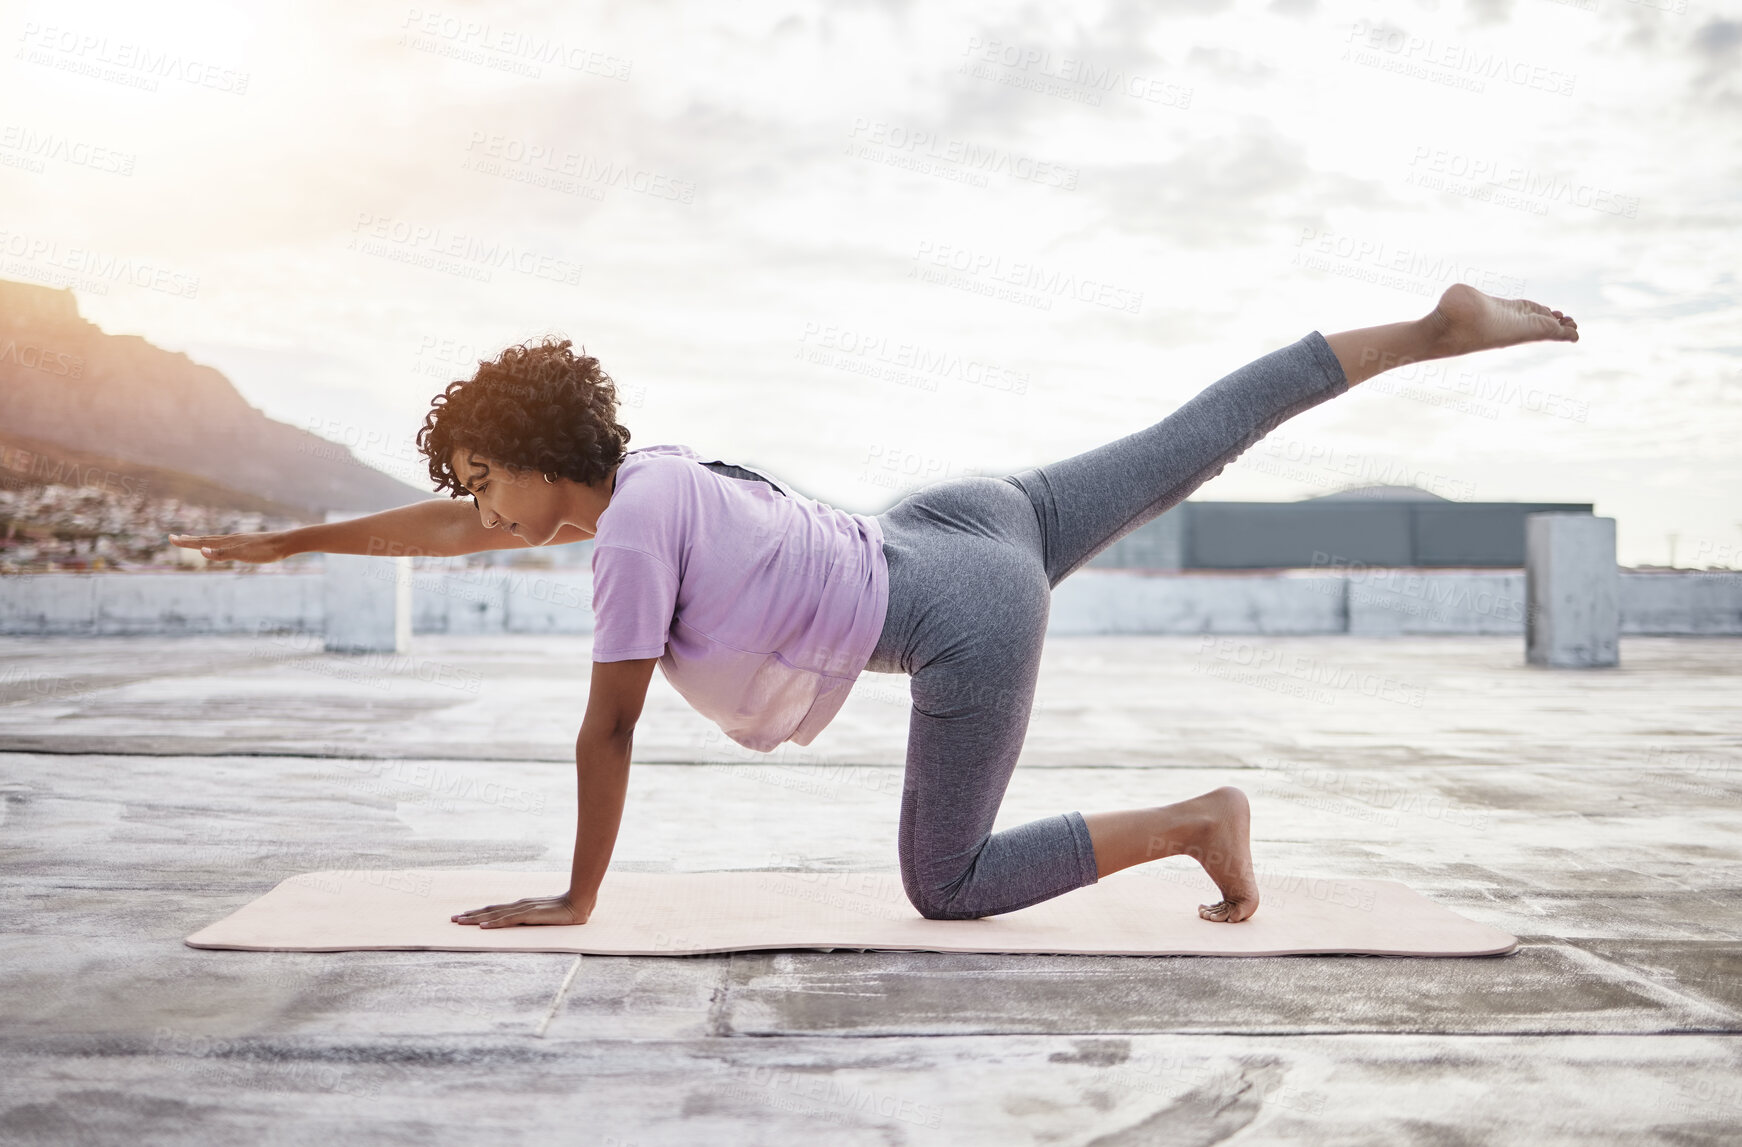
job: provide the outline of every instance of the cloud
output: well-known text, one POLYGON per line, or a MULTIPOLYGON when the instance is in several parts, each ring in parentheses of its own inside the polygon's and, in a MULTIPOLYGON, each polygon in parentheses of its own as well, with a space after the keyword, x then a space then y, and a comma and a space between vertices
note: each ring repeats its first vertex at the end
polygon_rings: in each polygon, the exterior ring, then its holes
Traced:
POLYGON ((1737 87, 1737 76, 1742 67, 1742 21, 1713 19, 1700 26, 1691 38, 1695 58, 1702 64, 1693 81, 1695 89, 1701 97, 1732 106, 1742 102, 1742 88, 1737 87))
POLYGON ((1508 22, 1512 14, 1513 0, 1469 0, 1468 11, 1473 18, 1472 22, 1478 25, 1494 25, 1508 22))
POLYGON ((1271 125, 1257 120, 1243 123, 1231 133, 1190 141, 1170 160, 1099 165, 1084 172, 1084 186, 1092 188, 1106 207, 1100 225, 1114 232, 1159 238, 1186 249, 1209 250, 1263 242, 1276 235, 1283 222, 1319 221, 1329 205, 1376 208, 1396 201, 1382 184, 1316 168, 1303 141, 1285 136, 1271 125))

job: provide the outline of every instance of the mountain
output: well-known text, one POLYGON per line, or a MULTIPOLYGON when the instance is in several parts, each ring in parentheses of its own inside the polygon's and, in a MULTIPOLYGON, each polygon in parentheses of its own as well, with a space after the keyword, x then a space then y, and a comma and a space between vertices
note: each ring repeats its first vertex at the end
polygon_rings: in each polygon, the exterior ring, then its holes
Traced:
POLYGON ((231 488, 214 481, 181 471, 97 454, 17 434, 0 427, 0 489, 22 490, 54 484, 80 490, 99 490, 125 501, 129 496, 169 499, 214 510, 260 514, 275 518, 307 519, 307 507, 284 504, 231 488))
POLYGON ((246 402, 224 375, 181 354, 160 349, 138 335, 109 335, 80 315, 73 291, 0 279, 0 430, 92 455, 181 472, 240 494, 300 510, 319 521, 327 510, 374 512, 436 496, 365 465, 346 448, 291 425, 273 420, 246 402))

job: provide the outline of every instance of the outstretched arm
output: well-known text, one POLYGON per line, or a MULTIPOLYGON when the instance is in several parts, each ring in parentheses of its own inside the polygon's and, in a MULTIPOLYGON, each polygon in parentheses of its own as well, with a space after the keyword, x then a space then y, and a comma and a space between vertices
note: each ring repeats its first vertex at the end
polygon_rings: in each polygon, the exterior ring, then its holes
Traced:
MULTIPOLYGON (((280 531, 217 535, 170 535, 170 540, 179 547, 199 549, 214 561, 271 562, 304 552, 399 556, 456 556, 489 550, 527 547, 532 543, 500 527, 484 527, 477 508, 464 500, 432 499, 344 521, 317 524, 280 531)), ((549 544, 565 544, 594 536, 576 527, 565 524, 549 544)))
POLYGON ((289 553, 314 552, 401 556, 454 556, 488 550, 525 547, 529 544, 503 527, 484 527, 478 509, 468 501, 455 499, 433 499, 340 522, 321 523, 285 531, 289 553))

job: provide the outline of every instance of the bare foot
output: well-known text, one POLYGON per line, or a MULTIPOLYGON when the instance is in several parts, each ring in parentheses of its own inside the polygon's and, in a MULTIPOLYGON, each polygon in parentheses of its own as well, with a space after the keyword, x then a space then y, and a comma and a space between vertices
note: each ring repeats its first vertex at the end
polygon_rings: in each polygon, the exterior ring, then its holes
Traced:
POLYGON ((1225 785, 1188 803, 1202 805, 1205 818, 1203 827, 1195 840, 1179 851, 1198 860, 1225 898, 1214 905, 1199 905, 1199 916, 1205 920, 1234 923, 1246 920, 1256 912, 1259 898, 1249 843, 1250 814, 1249 801, 1240 789, 1225 785))
POLYGON ((1432 357, 1449 357, 1531 341, 1552 340, 1576 342, 1579 337, 1576 321, 1558 311, 1526 299, 1500 299, 1461 283, 1448 288, 1425 321, 1437 331, 1438 344, 1432 357))

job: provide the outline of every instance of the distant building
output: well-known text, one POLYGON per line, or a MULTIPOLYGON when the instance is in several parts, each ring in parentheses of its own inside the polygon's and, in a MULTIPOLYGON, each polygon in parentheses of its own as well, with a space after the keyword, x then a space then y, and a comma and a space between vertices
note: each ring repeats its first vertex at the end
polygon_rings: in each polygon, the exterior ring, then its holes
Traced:
POLYGON ((1216 570, 1331 567, 1353 564, 1387 567, 1524 567, 1524 516, 1545 511, 1592 513, 1591 503, 1456 502, 1411 486, 1367 486, 1294 502, 1185 501, 1121 539, 1090 561, 1088 567, 1166 570, 1216 570))

